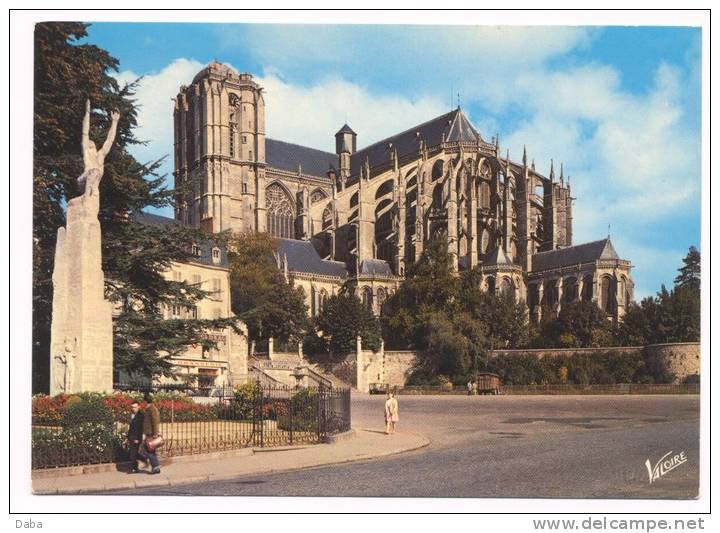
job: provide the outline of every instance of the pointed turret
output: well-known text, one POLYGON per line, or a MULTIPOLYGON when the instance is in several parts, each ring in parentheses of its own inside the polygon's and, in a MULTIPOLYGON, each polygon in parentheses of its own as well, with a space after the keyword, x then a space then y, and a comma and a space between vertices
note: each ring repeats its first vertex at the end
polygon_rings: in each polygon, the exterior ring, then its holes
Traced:
POLYGON ((555 177, 554 168, 554 163, 552 158, 551 160, 551 165, 549 174, 549 178, 551 182, 554 182, 555 177))
POLYGON ((523 149, 523 153, 522 162, 524 167, 527 168, 527 154, 526 147, 524 144, 523 149))

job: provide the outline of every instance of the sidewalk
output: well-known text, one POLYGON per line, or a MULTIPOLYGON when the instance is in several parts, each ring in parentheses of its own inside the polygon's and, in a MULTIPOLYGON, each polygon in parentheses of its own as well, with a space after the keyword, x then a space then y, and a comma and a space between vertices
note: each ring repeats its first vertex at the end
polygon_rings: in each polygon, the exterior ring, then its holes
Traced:
POLYGON ((225 454, 215 454, 209 459, 199 456, 173 458, 164 465, 160 474, 154 475, 143 473, 136 474, 114 471, 52 477, 45 475, 32 480, 34 494, 74 494, 156 486, 174 486, 203 481, 230 479, 240 476, 263 474, 377 458, 413 450, 429 445, 428 438, 409 433, 399 433, 389 436, 377 430, 355 429, 353 434, 332 444, 322 444, 299 447, 246 449, 225 454))

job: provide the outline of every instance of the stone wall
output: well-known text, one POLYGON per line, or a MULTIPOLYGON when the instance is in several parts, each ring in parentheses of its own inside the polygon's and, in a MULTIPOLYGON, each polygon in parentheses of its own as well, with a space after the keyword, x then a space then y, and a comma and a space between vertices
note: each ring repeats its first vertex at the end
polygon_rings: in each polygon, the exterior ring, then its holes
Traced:
POLYGON ((555 349, 528 349, 506 350, 495 350, 490 353, 491 357, 530 354, 539 358, 560 356, 564 355, 579 356, 612 351, 628 354, 639 354, 645 350, 650 364, 658 365, 660 369, 674 375, 676 383, 684 381, 688 376, 699 375, 700 369, 700 343, 670 343, 668 344, 656 344, 647 346, 587 348, 555 349))
POLYGON ((699 376, 700 372, 700 343, 669 343, 667 344, 658 344, 650 345, 646 347, 649 359, 655 363, 661 365, 662 369, 675 376, 675 382, 682 382, 690 376, 699 376))
POLYGON ((632 346, 630 347, 612 347, 590 348, 566 348, 528 349, 518 349, 494 350, 490 352, 490 357, 495 357, 503 355, 525 355, 523 354, 533 355, 541 359, 545 357, 584 355, 589 355, 595 353, 612 351, 629 354, 634 354, 642 352, 643 346, 632 346))
POLYGON ((415 363, 416 355, 414 351, 385 351, 384 369, 385 383, 392 387, 403 387, 406 382, 415 363))
MULTIPOLYGON (((613 351, 630 355, 643 353, 645 350, 651 364, 659 365, 663 370, 675 375, 675 382, 683 382, 688 376, 699 375, 700 367, 700 343, 677 343, 675 344, 659 344, 647 346, 557 349, 535 349, 495 350, 489 353, 491 357, 529 354, 538 358, 564 356, 580 356, 613 351)), ((385 351, 383 347, 377 352, 362 349, 361 339, 358 339, 357 353, 353 356, 349 356, 344 362, 334 366, 330 372, 352 385, 362 392, 367 392, 371 383, 382 383, 392 387, 404 387, 416 359, 416 353, 412 351, 385 351)))

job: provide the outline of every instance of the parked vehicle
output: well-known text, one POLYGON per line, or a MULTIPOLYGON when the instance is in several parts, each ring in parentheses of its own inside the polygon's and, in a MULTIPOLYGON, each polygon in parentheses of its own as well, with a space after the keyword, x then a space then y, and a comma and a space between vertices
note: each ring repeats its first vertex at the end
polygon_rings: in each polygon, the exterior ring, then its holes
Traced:
POLYGON ((496 374, 487 372, 482 372, 477 374, 477 390, 479 394, 492 394, 496 395, 499 394, 501 383, 500 377, 496 374))
POLYGON ((372 394, 386 394, 388 391, 388 385, 383 383, 371 383, 369 386, 369 393, 372 394))

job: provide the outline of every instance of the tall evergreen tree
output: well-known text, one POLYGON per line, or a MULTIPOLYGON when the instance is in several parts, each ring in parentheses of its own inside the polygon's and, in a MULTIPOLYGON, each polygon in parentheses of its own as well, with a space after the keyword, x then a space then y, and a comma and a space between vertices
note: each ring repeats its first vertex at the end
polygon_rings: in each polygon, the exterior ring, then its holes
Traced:
POLYGON ((683 260, 684 266, 678 269, 679 275, 675 278, 674 283, 677 288, 689 288, 699 290, 700 286, 701 265, 700 264, 700 254, 696 247, 691 246, 686 256, 683 260))
POLYGON ((49 382, 49 352, 53 289, 51 281, 57 229, 65 224, 65 204, 80 193, 76 180, 83 168, 80 135, 85 102, 88 98, 93 104, 91 138, 97 142, 105 137, 110 123, 108 111, 117 110, 121 116, 114 145, 105 162, 105 172, 100 185, 101 203, 99 217, 103 239, 102 264, 106 277, 106 295, 121 311, 114 321, 115 369, 149 375, 170 372, 167 355, 177 354, 188 344, 215 345, 206 338, 205 329, 234 325, 234 320, 207 321, 197 320, 163 321, 163 307, 171 303, 188 307, 207 294, 201 288, 163 279, 162 271, 174 262, 191 259, 191 244, 203 238, 199 232, 176 226, 149 226, 135 222, 132 215, 148 207, 172 207, 174 192, 166 188, 164 177, 157 174, 160 161, 141 164, 127 150, 142 142, 134 137, 137 114, 133 97, 136 84, 120 86, 112 75, 119 67, 118 60, 97 46, 80 42, 88 36, 87 24, 71 22, 37 24, 35 29, 33 189, 33 391, 47 391, 49 382))

